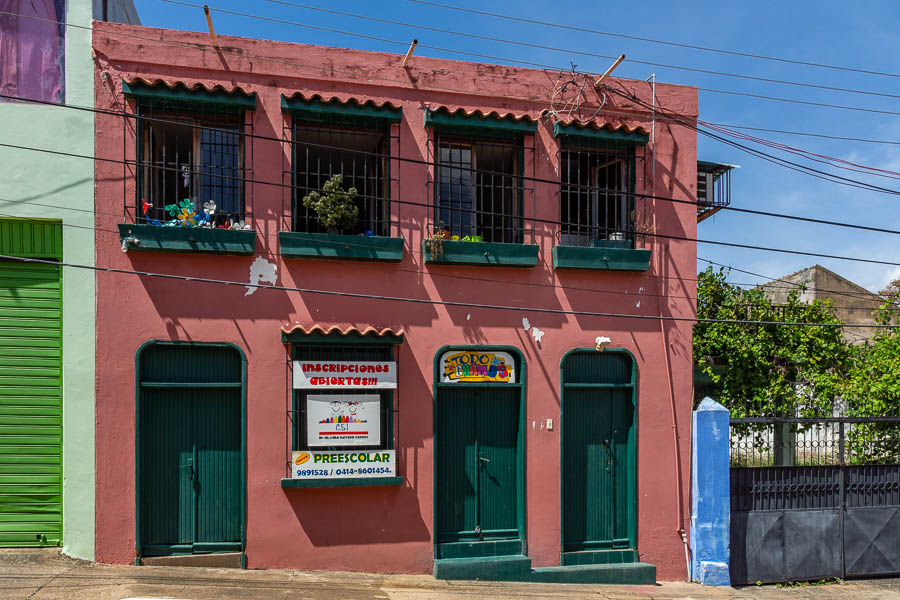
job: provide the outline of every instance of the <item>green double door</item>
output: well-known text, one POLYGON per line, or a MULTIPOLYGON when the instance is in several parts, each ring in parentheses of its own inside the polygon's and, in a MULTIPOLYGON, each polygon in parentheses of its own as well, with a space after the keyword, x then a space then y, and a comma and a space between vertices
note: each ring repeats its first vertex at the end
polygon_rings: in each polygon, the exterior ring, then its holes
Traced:
POLYGON ((634 421, 635 417, 633 360, 627 353, 591 352, 570 354, 563 363, 562 495, 563 563, 578 564, 601 562, 630 562, 636 560, 635 534, 636 530, 635 459, 634 421), (596 552, 589 557, 582 554, 567 561, 566 553, 581 553, 596 552))
POLYGON ((460 384, 451 388, 441 387, 438 391, 436 433, 436 482, 437 540, 440 552, 441 544, 490 540, 520 540, 520 503, 519 482, 520 458, 518 454, 520 390, 516 387, 505 388, 500 385, 475 387, 460 384))
POLYGON ((223 382, 149 381, 141 382, 140 410, 139 501, 139 519, 141 554, 146 556, 234 551, 242 551, 243 495, 242 418, 240 376, 238 370, 236 387, 223 382))

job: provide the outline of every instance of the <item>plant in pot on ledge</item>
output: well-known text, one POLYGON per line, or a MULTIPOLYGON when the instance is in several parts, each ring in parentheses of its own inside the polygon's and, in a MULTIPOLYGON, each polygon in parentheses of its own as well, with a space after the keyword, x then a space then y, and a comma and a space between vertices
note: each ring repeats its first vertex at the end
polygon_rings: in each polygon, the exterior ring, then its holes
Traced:
POLYGON ((344 191, 342 175, 336 174, 325 183, 321 192, 317 191, 312 191, 303 198, 303 206, 316 212, 318 222, 325 228, 329 234, 343 234, 356 226, 359 218, 359 209, 355 202, 358 192, 354 186, 344 191))

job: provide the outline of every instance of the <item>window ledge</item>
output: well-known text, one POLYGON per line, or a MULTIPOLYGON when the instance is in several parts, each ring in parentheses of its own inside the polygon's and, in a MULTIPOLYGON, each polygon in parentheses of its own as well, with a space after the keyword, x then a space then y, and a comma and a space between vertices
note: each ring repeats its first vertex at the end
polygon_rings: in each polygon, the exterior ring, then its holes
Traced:
POLYGON ((428 240, 422 242, 426 264, 470 265, 511 267, 535 267, 538 263, 539 246, 535 244, 524 244, 485 242, 442 241, 442 252, 439 258, 433 257, 428 247, 428 240))
POLYGON ((403 485, 403 476, 396 476, 394 477, 373 477, 349 479, 341 479, 337 478, 329 479, 312 479, 306 480, 285 478, 281 479, 281 485, 282 489, 301 488, 344 487, 353 487, 394 486, 398 486, 403 485))
POLYGON ((345 235, 297 232, 279 232, 278 236, 281 256, 285 258, 311 258, 395 262, 401 262, 405 240, 401 237, 345 235))
POLYGON ((651 251, 646 249, 606 248, 598 247, 555 246, 552 251, 554 269, 616 270, 621 271, 648 271, 651 251))
POLYGON ((157 226, 142 224, 118 224, 120 243, 128 240, 126 246, 129 251, 193 252, 223 254, 253 255, 255 251, 256 231, 243 231, 222 229, 157 226))

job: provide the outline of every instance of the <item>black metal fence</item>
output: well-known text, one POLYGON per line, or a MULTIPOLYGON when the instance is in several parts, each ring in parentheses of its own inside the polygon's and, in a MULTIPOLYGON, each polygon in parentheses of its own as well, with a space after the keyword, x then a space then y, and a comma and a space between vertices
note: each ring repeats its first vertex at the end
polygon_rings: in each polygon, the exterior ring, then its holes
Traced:
POLYGON ((731 493, 731 582, 739 584, 898 574, 900 569, 900 400, 867 399, 824 402, 747 403, 731 413, 747 415, 730 419, 731 493))

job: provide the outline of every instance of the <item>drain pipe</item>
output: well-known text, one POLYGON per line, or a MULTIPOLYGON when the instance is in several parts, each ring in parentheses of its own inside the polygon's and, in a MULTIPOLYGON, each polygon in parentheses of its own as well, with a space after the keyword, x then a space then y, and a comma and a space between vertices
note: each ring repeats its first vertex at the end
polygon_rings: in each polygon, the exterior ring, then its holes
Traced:
POLYGON ((687 581, 690 582, 693 580, 692 573, 692 564, 691 564, 689 547, 686 533, 683 528, 678 530, 683 542, 685 555, 686 567, 687 575, 688 573, 687 581))

